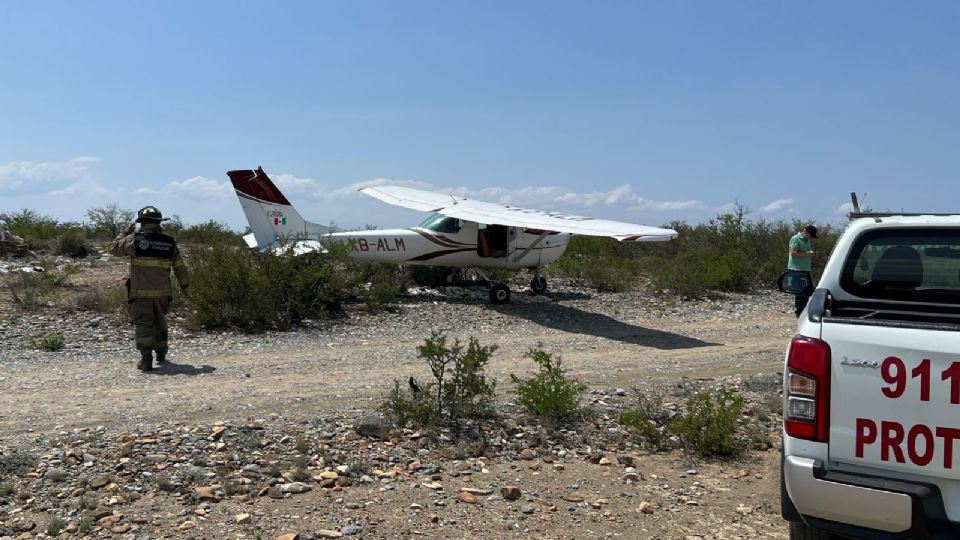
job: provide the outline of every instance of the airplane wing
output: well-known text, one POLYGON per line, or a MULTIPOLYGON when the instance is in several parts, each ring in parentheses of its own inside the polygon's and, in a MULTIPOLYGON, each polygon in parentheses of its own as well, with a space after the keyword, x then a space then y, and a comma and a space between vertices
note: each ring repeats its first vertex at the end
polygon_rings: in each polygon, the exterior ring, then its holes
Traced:
POLYGON ((545 231, 562 232, 582 235, 611 237, 623 242, 648 241, 666 241, 677 237, 678 233, 673 230, 608 220, 523 208, 515 206, 473 200, 446 194, 399 186, 362 187, 359 191, 389 204, 421 211, 434 212, 460 219, 486 224, 519 227, 545 231))

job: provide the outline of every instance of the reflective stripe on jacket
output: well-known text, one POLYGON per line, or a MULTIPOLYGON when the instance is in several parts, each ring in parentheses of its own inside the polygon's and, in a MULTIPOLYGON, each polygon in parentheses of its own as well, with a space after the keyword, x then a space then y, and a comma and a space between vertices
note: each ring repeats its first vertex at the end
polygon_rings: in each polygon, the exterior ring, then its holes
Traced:
POLYGON ((129 298, 163 298, 172 296, 172 288, 170 278, 170 270, 172 269, 181 288, 188 287, 188 271, 179 251, 176 241, 170 236, 162 233, 159 224, 143 224, 141 233, 122 234, 109 243, 108 250, 112 255, 130 257, 130 277, 129 298))

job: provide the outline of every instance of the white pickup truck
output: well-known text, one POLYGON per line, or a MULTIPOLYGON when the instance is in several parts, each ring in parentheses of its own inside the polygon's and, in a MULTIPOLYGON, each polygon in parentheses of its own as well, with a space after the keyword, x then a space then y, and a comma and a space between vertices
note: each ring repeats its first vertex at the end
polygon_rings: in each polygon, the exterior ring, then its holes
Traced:
MULTIPOLYGON (((862 538, 867 539, 960 539, 960 215, 856 214, 837 243, 805 311, 800 315, 797 334, 787 348, 784 376, 784 410, 781 508, 783 517, 790 522, 790 539, 862 538)), ((791 294, 810 288, 808 274, 787 272, 781 278, 780 289, 791 294)))

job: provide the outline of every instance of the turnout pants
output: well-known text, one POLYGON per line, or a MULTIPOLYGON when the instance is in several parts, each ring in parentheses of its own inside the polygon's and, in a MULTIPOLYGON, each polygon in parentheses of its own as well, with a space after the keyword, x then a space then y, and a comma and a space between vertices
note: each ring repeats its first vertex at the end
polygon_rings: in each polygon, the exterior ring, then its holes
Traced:
POLYGON ((131 319, 135 327, 135 339, 137 349, 143 349, 166 350, 168 333, 166 318, 171 300, 170 298, 136 298, 131 300, 130 311, 131 319))

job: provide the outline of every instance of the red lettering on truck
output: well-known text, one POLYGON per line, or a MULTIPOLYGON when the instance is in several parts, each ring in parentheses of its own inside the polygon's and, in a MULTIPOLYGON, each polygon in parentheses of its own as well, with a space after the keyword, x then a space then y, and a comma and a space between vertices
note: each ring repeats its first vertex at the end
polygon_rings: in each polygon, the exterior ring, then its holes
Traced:
POLYGON ((880 461, 906 463, 906 457, 914 466, 925 467, 932 462, 938 445, 943 447, 943 469, 953 469, 954 441, 960 439, 960 429, 948 427, 932 427, 922 424, 917 424, 906 428, 903 424, 893 421, 881 421, 878 426, 876 421, 864 418, 857 418, 855 424, 855 456, 863 459, 867 448, 878 443, 879 436, 880 454, 880 461))

